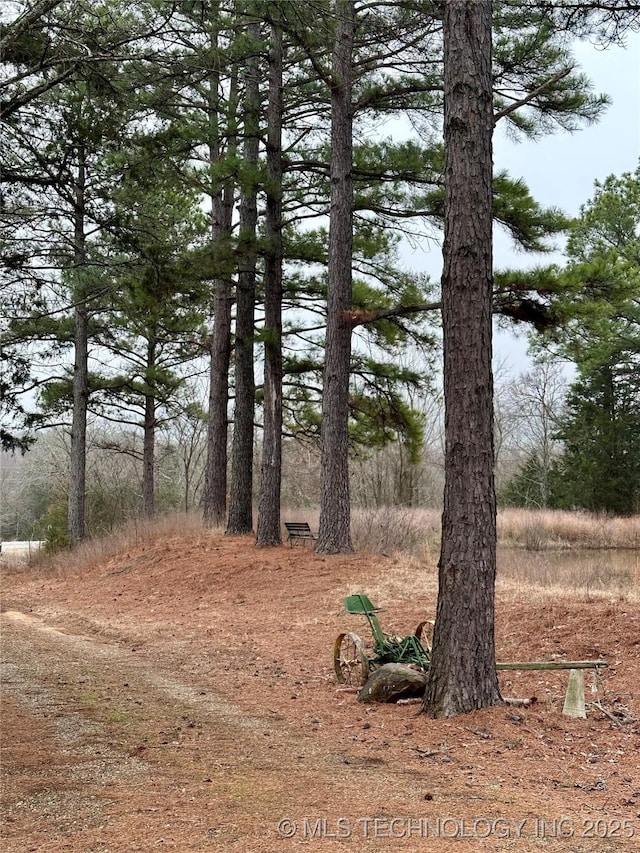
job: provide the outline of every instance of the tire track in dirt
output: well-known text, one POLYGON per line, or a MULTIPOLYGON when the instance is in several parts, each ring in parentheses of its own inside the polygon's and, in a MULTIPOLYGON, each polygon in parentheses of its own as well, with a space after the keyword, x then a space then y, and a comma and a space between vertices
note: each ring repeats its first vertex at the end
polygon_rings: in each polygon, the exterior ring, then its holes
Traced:
POLYGON ((140 656, 136 656, 124 647, 114 642, 106 642, 95 637, 67 632, 48 624, 40 618, 17 611, 8 610, 0 614, 0 619, 48 635, 65 643, 67 648, 74 649, 83 657, 93 657, 106 661, 117 661, 119 667, 128 667, 133 669, 137 677, 141 678, 160 693, 176 702, 191 705, 208 713, 214 714, 224 722, 249 729, 261 730, 267 727, 267 721, 247 716, 243 709, 210 692, 199 691, 182 682, 156 670, 149 670, 145 665, 141 665, 140 656))
MULTIPOLYGON (((5 734, 10 743, 3 760, 8 781, 4 801, 3 851, 117 851, 148 850, 157 845, 182 851, 215 849, 222 843, 228 849, 274 850, 275 825, 286 809, 295 814, 320 812, 329 780, 335 794, 363 783, 362 770, 367 770, 369 786, 377 775, 375 768, 334 766, 335 758, 310 753, 310 744, 297 742, 280 722, 250 715, 226 699, 185 680, 125 646, 55 627, 37 617, 16 610, 1 613, 3 717, 12 721, 5 734)), ((322 850, 326 842, 319 839, 315 846, 322 850)))
POLYGON ((194 803, 215 784, 217 796, 234 791, 229 772, 242 774, 235 784, 247 788, 253 756, 260 751, 254 741, 268 731, 268 721, 248 717, 238 708, 209 692, 201 691, 160 670, 127 648, 68 633, 28 614, 12 611, 2 613, 2 681, 5 709, 2 716, 16 725, 5 726, 4 764, 6 777, 4 803, 5 822, 3 849, 7 851, 42 850, 114 850, 149 849, 144 845, 132 847, 131 830, 123 827, 134 823, 136 839, 165 846, 171 834, 178 849, 209 849, 219 835, 234 836, 240 830, 216 819, 203 821, 193 811, 194 803), (33 741, 32 731, 39 740, 36 759, 21 773, 18 768, 33 741), (185 839, 179 823, 188 824, 191 840, 185 839), (187 789, 192 793, 176 812, 176 801, 184 801, 187 789), (168 817, 173 827, 155 826, 168 817), (132 810, 126 807, 128 799, 139 804, 132 810), (207 737, 195 737, 207 727, 207 737), (36 845, 25 843, 30 836, 36 845))

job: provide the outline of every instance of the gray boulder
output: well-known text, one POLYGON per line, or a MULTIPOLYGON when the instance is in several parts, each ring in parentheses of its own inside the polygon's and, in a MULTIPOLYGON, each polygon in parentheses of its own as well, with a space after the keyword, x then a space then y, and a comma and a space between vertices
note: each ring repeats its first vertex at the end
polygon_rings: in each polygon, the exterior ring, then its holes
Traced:
POLYGON ((397 702, 398 700, 423 696, 428 678, 424 672, 403 664, 395 663, 387 663, 375 670, 358 694, 358 701, 369 703, 384 703, 397 702))

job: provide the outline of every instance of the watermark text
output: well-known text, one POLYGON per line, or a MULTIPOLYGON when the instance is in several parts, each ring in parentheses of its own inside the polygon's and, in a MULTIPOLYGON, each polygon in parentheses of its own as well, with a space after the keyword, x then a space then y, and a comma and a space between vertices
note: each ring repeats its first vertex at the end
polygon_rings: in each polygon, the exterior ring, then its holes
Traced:
POLYGON ((457 818, 452 816, 440 817, 339 817, 331 820, 323 817, 304 816, 298 819, 282 818, 277 825, 277 833, 281 838, 324 839, 344 840, 355 837, 369 839, 437 838, 442 839, 519 839, 523 838, 548 839, 590 838, 595 839, 630 839, 636 836, 637 822, 632 819, 610 817, 606 818, 532 817, 521 819, 494 817, 457 818))

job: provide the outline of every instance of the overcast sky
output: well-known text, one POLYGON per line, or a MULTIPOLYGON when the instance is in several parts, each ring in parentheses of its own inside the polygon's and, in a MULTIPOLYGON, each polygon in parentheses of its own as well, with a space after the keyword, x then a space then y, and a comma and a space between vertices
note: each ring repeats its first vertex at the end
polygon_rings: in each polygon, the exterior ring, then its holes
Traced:
MULTIPOLYGON (((507 169, 513 178, 522 177, 526 182, 534 198, 542 204, 559 208, 569 215, 578 215, 581 206, 593 196, 594 182, 607 176, 635 170, 640 156, 640 34, 628 36, 626 48, 610 47, 604 50, 586 42, 576 44, 575 56, 584 71, 594 83, 595 92, 608 94, 613 101, 601 121, 572 134, 560 132, 536 142, 512 143, 498 127, 494 139, 494 163, 496 169, 507 169)), ((500 332, 495 335, 494 346, 496 358, 517 374, 528 367, 526 338, 500 332)), ((562 254, 529 256, 514 251, 507 235, 497 234, 494 249, 495 268, 522 267, 562 260, 562 254)), ((437 247, 424 247, 425 252, 414 252, 410 264, 418 266, 436 279, 441 275, 441 256, 437 247)))

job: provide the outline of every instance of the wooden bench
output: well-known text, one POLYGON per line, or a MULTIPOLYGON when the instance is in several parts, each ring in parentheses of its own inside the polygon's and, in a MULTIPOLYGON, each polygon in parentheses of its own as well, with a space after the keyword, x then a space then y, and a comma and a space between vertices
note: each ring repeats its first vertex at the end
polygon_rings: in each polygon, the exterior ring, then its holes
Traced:
POLYGON ((285 522, 285 527, 287 531, 288 535, 287 539, 292 547, 298 542, 305 545, 308 540, 312 542, 318 539, 317 535, 312 532, 308 523, 306 522, 285 522))
POLYGON ((563 709, 563 713, 568 716, 586 718, 583 669, 592 669, 597 676, 600 670, 608 667, 608 662, 601 660, 557 661, 503 662, 497 662, 495 667, 499 670, 517 670, 521 671, 540 670, 566 670, 570 671, 563 709))

